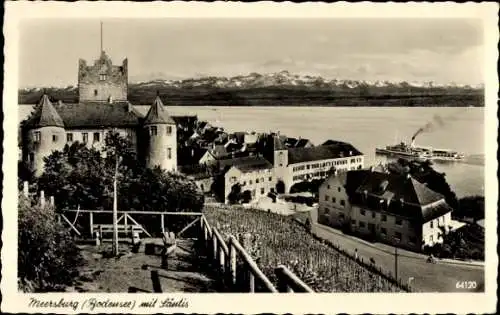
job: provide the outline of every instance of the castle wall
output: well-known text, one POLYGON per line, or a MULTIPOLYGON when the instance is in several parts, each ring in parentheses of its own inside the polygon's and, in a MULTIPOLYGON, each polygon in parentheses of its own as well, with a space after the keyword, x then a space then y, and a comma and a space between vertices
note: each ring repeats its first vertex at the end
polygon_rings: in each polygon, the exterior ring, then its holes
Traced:
MULTIPOLYGON (((66 129, 66 133, 65 140, 70 146, 72 142, 76 142, 85 143, 87 148, 95 148, 98 150, 103 150, 105 146, 105 138, 109 130, 107 129, 66 129), (99 141, 94 141, 94 134, 99 134, 99 141), (73 141, 69 141, 68 134, 71 134, 72 140, 73 141), (86 133, 87 141, 83 141, 86 133)), ((115 130, 124 138, 130 140, 133 148, 136 149, 137 147, 137 133, 135 128, 116 128, 115 130)))
POLYGON ((148 136, 148 146, 146 158, 146 166, 152 168, 158 166, 167 171, 177 171, 177 149, 176 126, 174 125, 161 124, 157 125, 148 125, 144 127, 150 131, 146 133, 148 136), (156 136, 151 130, 152 127, 156 127, 156 136), (172 128, 170 134, 166 133, 168 127, 172 128))

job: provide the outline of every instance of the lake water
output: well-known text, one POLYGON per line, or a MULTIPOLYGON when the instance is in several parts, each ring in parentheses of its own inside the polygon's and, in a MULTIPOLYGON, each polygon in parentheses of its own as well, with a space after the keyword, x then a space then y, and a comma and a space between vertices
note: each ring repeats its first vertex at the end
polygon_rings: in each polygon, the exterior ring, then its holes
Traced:
MULTIPOLYGON (((416 131, 439 116, 442 123, 434 127, 432 131, 420 134, 415 140, 418 145, 452 149, 475 157, 474 163, 435 163, 435 167, 438 171, 446 173, 446 178, 458 196, 479 194, 484 196, 484 166, 482 162, 484 155, 484 108, 425 108, 325 107, 211 107, 167 106, 171 115, 197 115, 199 119, 207 121, 214 125, 223 127, 227 132, 242 131, 253 131, 260 132, 279 131, 287 136, 309 138, 316 146, 329 139, 348 141, 365 154, 365 166, 386 162, 386 157, 375 155, 375 148, 388 145, 403 140, 408 141, 416 131)), ((20 105, 19 110, 19 122, 31 112, 32 105, 20 105)), ((140 112, 146 113, 150 106, 136 106, 140 112)))

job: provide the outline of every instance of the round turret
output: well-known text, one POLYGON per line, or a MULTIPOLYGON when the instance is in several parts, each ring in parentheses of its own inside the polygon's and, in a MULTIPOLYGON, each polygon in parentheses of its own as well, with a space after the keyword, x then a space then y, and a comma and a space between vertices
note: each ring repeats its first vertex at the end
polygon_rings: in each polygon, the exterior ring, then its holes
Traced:
POLYGON ((177 169, 177 135, 175 121, 168 115, 159 96, 157 96, 144 120, 144 127, 148 140, 148 145, 146 155, 146 167, 153 168, 158 166, 162 169, 175 172, 177 169))
POLYGON ((34 113, 26 122, 23 126, 25 139, 29 145, 25 149, 24 159, 35 171, 36 176, 43 174, 44 164, 44 158, 50 155, 54 151, 63 149, 66 143, 65 134, 65 130, 63 121, 50 101, 47 95, 43 95, 34 113))

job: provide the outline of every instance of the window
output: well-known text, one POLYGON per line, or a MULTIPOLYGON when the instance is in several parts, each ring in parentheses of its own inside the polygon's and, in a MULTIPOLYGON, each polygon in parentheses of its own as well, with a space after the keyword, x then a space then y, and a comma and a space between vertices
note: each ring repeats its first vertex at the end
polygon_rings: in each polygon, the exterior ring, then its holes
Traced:
POLYGON ((433 221, 430 221, 430 228, 433 228, 433 221))
POLYGON ((341 206, 345 206, 345 200, 340 200, 340 204, 341 206))
POLYGON ((326 216, 327 215, 329 214, 329 208, 324 208, 324 212, 326 216))
POLYGON ((429 238, 429 240, 432 244, 433 240, 433 235, 430 235, 429 238))
POLYGON ((36 142, 40 142, 41 140, 41 135, 40 131, 36 131, 35 133, 34 131, 34 141, 36 142))
POLYGON ((305 168, 310 169, 310 165, 306 165, 308 166, 305 168))
POLYGON ((336 202, 336 198, 334 197, 332 197, 332 202, 335 203, 336 202))
POLYGON ((372 218, 375 218, 376 217, 376 213, 374 212, 372 212, 372 218))
POLYGON ((105 74, 100 74, 99 77, 100 82, 101 81, 105 81, 107 79, 107 75, 105 74))
POLYGON ((257 177, 256 182, 257 183, 259 183, 259 179, 257 177))
POLYGON ((93 141, 95 142, 99 142, 100 140, 100 133, 96 132, 93 134, 93 141))
POLYGON ((167 148, 167 158, 170 159, 172 158, 172 152, 171 148, 167 148))
POLYGON ((171 135, 172 131, 172 127, 171 126, 167 126, 166 129, 166 133, 167 135, 171 135))
POLYGON ((88 133, 83 133, 82 135, 83 139, 83 143, 87 143, 88 141, 88 133))
POLYGON ((67 142, 72 142, 73 140, 73 135, 72 133, 68 133, 66 134, 67 138, 67 142))
POLYGON ((245 186, 246 185, 246 181, 243 181, 242 186, 245 186))
POLYGON ((395 237, 397 241, 401 241, 402 237, 402 234, 399 232, 395 232, 395 237))
POLYGON ((340 219, 344 220, 345 217, 344 214, 341 213, 339 216, 340 219))
POLYGON ((397 223, 395 224, 400 226, 404 223, 402 223, 402 219, 396 219, 395 223, 397 223))
POLYGON ((356 220, 351 220, 351 224, 354 225, 356 225, 356 220))
POLYGON ((265 192, 265 188, 261 188, 261 194, 264 194, 265 192))
POLYGON ((342 191, 341 190, 340 186, 339 188, 338 186, 338 192, 342 191))
POLYGON ((29 160, 30 162, 34 162, 35 156, 33 152, 32 152, 30 153, 29 154, 29 160))
POLYGON ((361 211, 360 209, 360 214, 364 216, 366 213, 366 211, 362 209, 361 211))
POLYGON ((98 92, 96 88, 94 91, 94 96, 97 96, 98 94, 98 92))
POLYGON ((365 223, 361 221, 359 223, 359 227, 362 228, 366 227, 365 226, 365 223))
POLYGON ((156 136, 157 134, 157 126, 151 126, 150 129, 150 135, 152 136, 156 136))
POLYGON ((330 185, 327 185, 327 189, 330 189, 330 185))
POLYGON ((381 221, 387 221, 387 216, 386 215, 382 215, 381 217, 381 221))
POLYGON ((387 235, 387 231, 386 228, 381 228, 381 233, 380 231, 381 235, 386 236, 387 235))
POLYGON ((53 142, 57 142, 58 140, 58 136, 57 135, 53 135, 52 138, 53 142))
POLYGON ((328 201, 329 200, 329 196, 327 195, 325 195, 325 201, 328 201))
POLYGON ((272 177, 269 177, 269 181, 272 181, 272 177))
POLYGON ((253 181, 252 183, 252 180, 249 180, 249 184, 252 185, 253 181))

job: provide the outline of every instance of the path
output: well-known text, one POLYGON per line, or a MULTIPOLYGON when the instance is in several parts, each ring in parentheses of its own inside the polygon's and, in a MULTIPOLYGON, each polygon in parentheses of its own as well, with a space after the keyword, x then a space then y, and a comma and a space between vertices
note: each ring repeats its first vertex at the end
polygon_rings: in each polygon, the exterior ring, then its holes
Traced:
MULTIPOLYGON (((161 257, 157 255, 145 255, 144 244, 136 255, 127 251, 129 246, 121 245, 121 251, 129 252, 118 258, 102 258, 102 249, 91 245, 82 246, 82 251, 86 264, 80 268, 80 279, 76 286, 68 289, 70 291, 127 293, 132 286, 138 293, 155 292, 154 284, 157 278, 162 292, 216 292, 216 283, 204 274, 200 267, 204 265, 198 262, 198 258, 194 251, 194 241, 182 239, 178 241, 175 257, 168 259, 168 269, 161 269, 161 257), (156 279, 152 278, 156 270, 158 275, 156 279)), ((143 239, 145 243, 152 242, 160 244, 158 239, 143 239)))
MULTIPOLYGON (((413 279, 411 284, 417 291, 430 292, 462 292, 468 290, 457 289, 456 285, 458 281, 476 281, 478 287, 484 287, 484 266, 479 265, 455 264, 440 262, 432 264, 426 262, 426 256, 419 254, 403 250, 398 250, 398 276, 404 281, 408 281, 411 276, 413 279)), ((338 231, 318 224, 312 224, 312 232, 321 238, 326 240, 347 251, 353 253, 356 248, 358 251, 358 256, 364 260, 374 259, 376 264, 386 270, 393 274, 395 269, 394 248, 384 244, 377 243, 375 246, 357 238, 352 236, 345 235, 338 231)))

